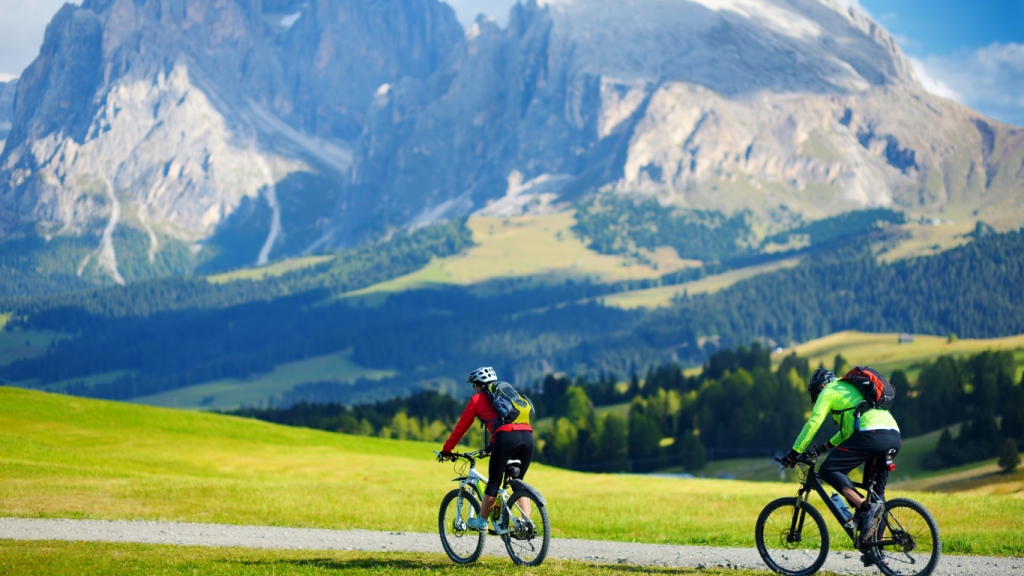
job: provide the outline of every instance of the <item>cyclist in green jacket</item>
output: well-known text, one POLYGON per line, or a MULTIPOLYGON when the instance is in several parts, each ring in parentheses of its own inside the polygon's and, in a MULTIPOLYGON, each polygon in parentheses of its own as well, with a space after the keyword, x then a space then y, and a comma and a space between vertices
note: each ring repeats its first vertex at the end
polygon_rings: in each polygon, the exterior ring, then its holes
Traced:
MULTIPOLYGON (((862 533, 872 530, 883 509, 882 503, 869 503, 857 493, 847 474, 861 464, 865 464, 864 477, 866 482, 876 472, 872 468, 874 457, 894 449, 899 451, 901 444, 900 431, 894 418, 887 410, 871 409, 861 415, 859 422, 855 422, 856 408, 865 400, 856 385, 836 378, 832 373, 820 368, 812 374, 808 387, 808 391, 814 404, 811 416, 803 428, 792 449, 783 459, 783 465, 790 466, 795 464, 797 456, 805 451, 829 413, 841 429, 825 444, 812 447, 813 455, 818 456, 835 447, 819 469, 819 475, 845 497, 855 511, 862 533)), ((879 476, 880 495, 884 495, 888 472, 885 468, 879 476)))

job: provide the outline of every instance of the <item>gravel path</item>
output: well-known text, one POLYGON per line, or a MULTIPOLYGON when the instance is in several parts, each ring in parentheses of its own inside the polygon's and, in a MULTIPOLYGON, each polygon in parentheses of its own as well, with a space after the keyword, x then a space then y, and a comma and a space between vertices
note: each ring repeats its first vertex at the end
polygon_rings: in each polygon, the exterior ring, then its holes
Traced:
MULTIPOLYGON (((436 533, 381 532, 357 530, 334 530, 162 522, 0 518, 0 539, 88 541, 261 548, 379 551, 443 552, 436 533)), ((746 568, 764 570, 765 566, 754 549, 664 545, 566 539, 553 539, 548 557, 606 563, 624 563, 649 566, 746 568)), ((943 556, 935 575, 963 575, 1024 576, 1024 559, 971 556, 943 556)), ((864 569, 858 560, 859 554, 832 552, 824 568, 841 574, 879 574, 875 569, 864 569)), ((488 536, 485 554, 507 556, 499 538, 488 536)))

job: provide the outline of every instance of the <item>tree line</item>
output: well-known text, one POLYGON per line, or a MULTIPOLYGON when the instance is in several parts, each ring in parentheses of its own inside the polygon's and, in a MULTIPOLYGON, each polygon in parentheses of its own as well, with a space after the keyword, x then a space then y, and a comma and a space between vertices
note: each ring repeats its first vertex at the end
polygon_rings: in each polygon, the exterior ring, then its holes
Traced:
MULTIPOLYGON (((551 374, 520 390, 534 402, 538 418, 550 418, 551 423, 539 437, 537 460, 556 466, 593 471, 648 471, 675 465, 695 473, 704 468, 711 452, 719 458, 768 456, 788 450, 804 423, 811 404, 805 388, 811 369, 807 360, 790 353, 773 370, 768 349, 758 342, 717 352, 708 358, 699 373, 689 375, 675 363, 649 368, 642 379, 635 373, 625 382, 608 372, 593 379, 551 374), (625 416, 604 407, 628 405, 625 416)), ((937 449, 926 456, 924 464, 936 470, 998 456, 1009 441, 1015 447, 1024 440, 1024 382, 1014 383, 1015 366, 1012 352, 986 352, 964 357, 943 356, 923 364, 917 380, 911 381, 904 370, 893 371, 890 379, 898 391, 893 411, 905 438, 944 429, 937 449), (961 423, 960 434, 954 439, 948 427, 961 423)), ((245 408, 227 413, 279 423, 354 434, 441 442, 448 437, 466 402, 432 391, 420 391, 406 398, 352 405, 304 402, 280 408, 245 408)), ((475 448, 483 443, 482 430, 475 424, 462 444, 475 448)), ((829 368, 840 376, 850 369, 848 361, 839 354, 829 368)), ((837 429, 827 420, 819 433, 819 442, 831 437, 837 429)))

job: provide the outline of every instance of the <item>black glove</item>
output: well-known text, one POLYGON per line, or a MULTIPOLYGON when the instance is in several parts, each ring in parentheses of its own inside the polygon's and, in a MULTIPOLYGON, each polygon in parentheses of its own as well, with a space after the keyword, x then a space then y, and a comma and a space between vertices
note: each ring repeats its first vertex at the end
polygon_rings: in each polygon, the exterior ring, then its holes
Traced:
POLYGON ((813 446, 808 453, 814 458, 818 458, 830 449, 832 447, 827 443, 823 444, 818 444, 813 446))
POLYGON ((450 452, 442 452, 438 455, 437 460, 439 462, 452 461, 456 460, 456 456, 450 452))
POLYGON ((786 468, 791 468, 796 464, 799 453, 792 449, 781 459, 781 465, 786 468))

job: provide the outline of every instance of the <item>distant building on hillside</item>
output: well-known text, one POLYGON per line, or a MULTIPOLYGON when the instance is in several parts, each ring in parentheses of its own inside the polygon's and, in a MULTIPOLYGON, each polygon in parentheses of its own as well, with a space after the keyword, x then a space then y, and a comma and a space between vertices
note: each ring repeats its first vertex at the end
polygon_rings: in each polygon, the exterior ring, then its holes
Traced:
POLYGON ((898 339, 898 344, 912 343, 914 340, 914 334, 899 334, 898 339))

